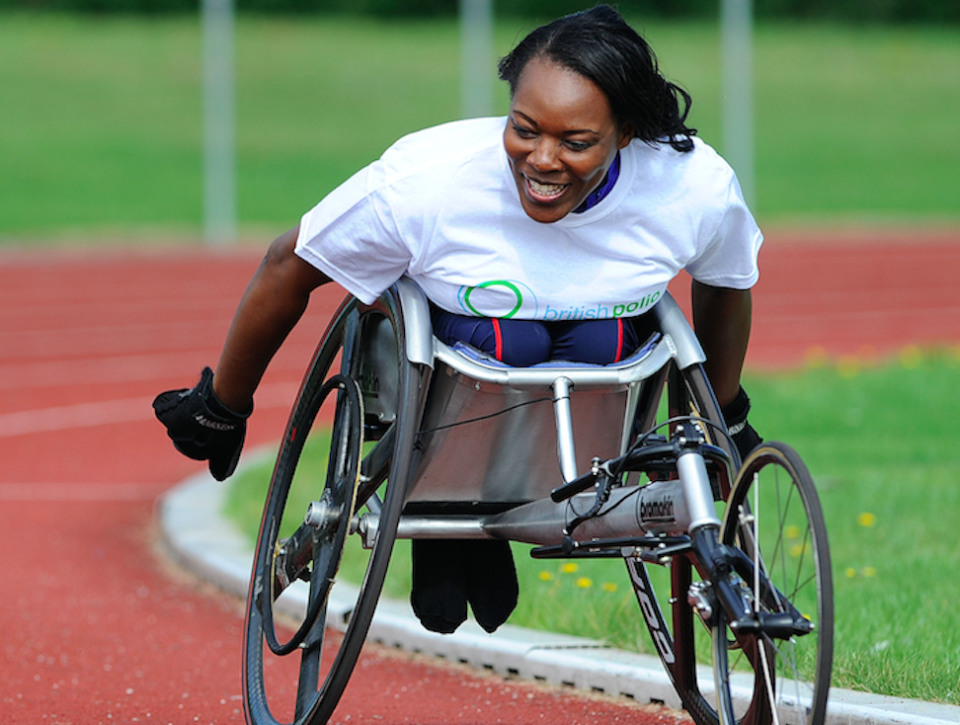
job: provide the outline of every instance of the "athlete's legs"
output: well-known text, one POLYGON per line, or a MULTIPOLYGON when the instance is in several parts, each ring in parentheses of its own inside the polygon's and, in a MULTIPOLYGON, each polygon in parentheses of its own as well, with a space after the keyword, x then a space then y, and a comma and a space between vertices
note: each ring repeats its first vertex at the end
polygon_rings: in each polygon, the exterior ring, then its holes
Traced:
POLYGON ((465 343, 511 366, 524 367, 550 360, 552 343, 550 335, 545 325, 539 321, 470 317, 434 310, 433 315, 434 334, 446 344, 465 343))
POLYGON ((632 320, 620 318, 551 323, 549 327, 553 340, 553 347, 551 355, 553 359, 596 364, 608 364, 620 361, 632 354, 638 346, 638 337, 632 320))
POLYGON ((435 309, 433 314, 434 334, 446 344, 463 342, 509 365, 525 367, 552 359, 595 364, 610 364, 624 359, 635 351, 639 343, 634 319, 611 319, 552 322, 474 317, 458 315, 435 309))

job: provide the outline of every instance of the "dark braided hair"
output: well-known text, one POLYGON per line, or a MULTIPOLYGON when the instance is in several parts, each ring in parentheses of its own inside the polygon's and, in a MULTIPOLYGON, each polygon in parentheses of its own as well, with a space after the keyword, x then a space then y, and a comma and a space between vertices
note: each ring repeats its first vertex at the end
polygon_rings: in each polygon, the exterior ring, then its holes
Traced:
POLYGON ((693 101, 688 93, 663 77, 659 70, 656 56, 645 40, 627 24, 617 11, 607 5, 599 5, 591 9, 560 18, 531 32, 506 56, 499 62, 499 77, 510 85, 511 98, 515 93, 519 79, 528 62, 536 58, 548 59, 592 81, 606 94, 615 118, 621 126, 633 126, 634 136, 650 144, 666 139, 676 151, 687 152, 693 149, 692 137, 698 132, 684 124, 693 101))

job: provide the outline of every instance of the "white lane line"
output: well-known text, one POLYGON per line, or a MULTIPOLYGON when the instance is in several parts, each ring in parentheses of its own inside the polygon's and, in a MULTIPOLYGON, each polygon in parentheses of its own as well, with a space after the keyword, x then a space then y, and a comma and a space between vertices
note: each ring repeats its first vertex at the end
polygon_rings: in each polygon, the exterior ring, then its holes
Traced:
POLYGON ((0 501, 9 502, 63 502, 152 501, 169 488, 168 486, 125 483, 0 483, 0 501))
MULTIPOLYGON (((111 424, 149 420, 153 420, 152 397, 133 398, 93 402, 0 414, 0 438, 46 432, 92 427, 111 424)), ((276 383, 263 386, 256 396, 256 406, 258 410, 280 408, 289 408, 296 394, 299 385, 288 383, 276 383)))
MULTIPOLYGON (((203 348, 196 347, 172 352, 124 355, 67 358, 21 362, 0 362, 0 390, 22 390, 26 388, 35 388, 103 383, 121 383, 148 380, 164 381, 174 378, 186 378, 184 384, 198 381, 204 365, 216 360, 220 353, 217 347, 203 348)), ((270 373, 275 376, 281 375, 293 380, 300 380, 313 347, 290 345, 270 364, 270 373)))
POLYGON ((150 408, 150 400, 146 398, 129 399, 95 402, 10 413, 0 415, 0 438, 28 434, 97 426, 107 424, 147 419, 150 408))
POLYGON ((101 383, 116 383, 159 379, 170 375, 170 370, 182 370, 191 362, 195 368, 198 360, 211 359, 216 351, 211 350, 186 351, 175 353, 135 355, 78 359, 63 359, 0 364, 0 390, 101 383))
MULTIPOLYGON (((183 385, 196 381, 205 362, 216 360, 220 350, 212 347, 208 349, 192 349, 166 353, 4 363, 0 363, 0 390, 20 390, 28 388, 108 383, 136 382, 148 380, 167 380, 182 371, 189 370, 183 385)), ((299 379, 304 369, 304 358, 308 359, 306 350, 302 355, 279 355, 271 366, 271 373, 275 375, 279 373, 288 374, 293 379, 299 379)))

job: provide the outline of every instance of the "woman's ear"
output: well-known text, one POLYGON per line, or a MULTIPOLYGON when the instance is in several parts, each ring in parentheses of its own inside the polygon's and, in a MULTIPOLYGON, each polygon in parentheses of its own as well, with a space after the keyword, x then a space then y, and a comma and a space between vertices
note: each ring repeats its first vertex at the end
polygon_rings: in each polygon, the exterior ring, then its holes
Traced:
POLYGON ((631 142, 635 135, 635 132, 632 124, 628 124, 621 127, 618 139, 618 149, 623 149, 631 142))

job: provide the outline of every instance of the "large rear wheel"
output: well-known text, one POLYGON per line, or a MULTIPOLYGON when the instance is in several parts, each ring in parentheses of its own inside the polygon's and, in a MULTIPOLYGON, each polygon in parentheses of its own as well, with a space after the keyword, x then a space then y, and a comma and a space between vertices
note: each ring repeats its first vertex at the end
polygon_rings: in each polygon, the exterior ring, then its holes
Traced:
POLYGON ((244 630, 244 703, 248 723, 316 725, 329 721, 350 678, 370 626, 389 563, 404 497, 418 421, 422 369, 405 361, 403 321, 394 299, 389 296, 371 308, 352 300, 341 307, 317 349, 288 422, 269 489, 256 548, 244 630))

